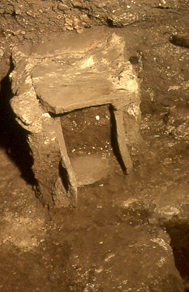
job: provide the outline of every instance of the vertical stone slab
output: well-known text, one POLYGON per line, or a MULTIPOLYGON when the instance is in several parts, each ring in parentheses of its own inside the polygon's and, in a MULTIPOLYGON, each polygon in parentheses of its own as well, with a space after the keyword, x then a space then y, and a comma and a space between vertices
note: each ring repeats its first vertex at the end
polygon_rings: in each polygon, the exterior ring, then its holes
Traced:
POLYGON ((43 121, 43 130, 38 133, 32 133, 28 135, 28 140, 33 156, 34 160, 34 164, 32 168, 36 178, 38 182, 39 191, 41 195, 40 198, 44 205, 54 206, 54 199, 53 195, 56 182, 59 175, 59 168, 60 154, 59 145, 55 135, 54 125, 54 121, 50 118, 49 120, 43 121))
POLYGON ((13 109, 16 114, 18 123, 24 128, 28 131, 28 142, 31 149, 34 160, 34 164, 32 167, 35 177, 38 182, 38 192, 40 200, 42 201, 44 205, 53 206, 54 204, 54 197, 53 197, 55 185, 59 176, 60 150, 57 138, 56 137, 56 126, 54 121, 49 114, 44 112, 40 106, 39 102, 36 98, 35 91, 31 89, 30 91, 24 93, 14 97, 11 101, 11 105, 13 109))
POLYGON ((129 105, 124 107, 123 110, 124 129, 126 141, 128 148, 130 149, 134 148, 136 154, 136 152, 140 155, 145 156, 149 154, 144 141, 141 135, 140 126, 141 114, 140 109, 140 105, 135 103, 129 105))
POLYGON ((60 118, 56 118, 55 121, 56 136, 58 141, 61 157, 60 163, 61 163, 62 168, 66 171, 67 177, 61 178, 63 179, 67 179, 68 181, 68 187, 67 194, 63 193, 64 192, 59 189, 62 188, 61 184, 58 184, 55 190, 55 193, 59 192, 59 194, 62 193, 59 204, 60 207, 62 203, 65 207, 66 201, 65 202, 67 196, 69 203, 70 205, 75 206, 77 205, 77 181, 75 175, 75 173, 70 160, 69 156, 68 156, 65 142, 61 126, 61 123, 60 118))
POLYGON ((117 132, 117 139, 120 152, 122 159, 126 169, 126 173, 128 174, 131 172, 132 168, 132 163, 127 146, 125 137, 125 133, 123 115, 123 111, 122 109, 120 110, 115 110, 114 113, 116 122, 117 132))
POLYGON ((41 201, 42 201, 44 205, 54 205, 53 202, 53 194, 54 188, 57 178, 59 175, 58 171, 59 169, 59 163, 60 156, 57 145, 52 143, 48 145, 43 144, 47 137, 44 137, 44 135, 40 133, 41 134, 33 134, 29 135, 28 139, 30 147, 31 147, 34 160, 34 164, 32 168, 36 178, 38 182, 38 184, 40 195, 39 197, 41 201))

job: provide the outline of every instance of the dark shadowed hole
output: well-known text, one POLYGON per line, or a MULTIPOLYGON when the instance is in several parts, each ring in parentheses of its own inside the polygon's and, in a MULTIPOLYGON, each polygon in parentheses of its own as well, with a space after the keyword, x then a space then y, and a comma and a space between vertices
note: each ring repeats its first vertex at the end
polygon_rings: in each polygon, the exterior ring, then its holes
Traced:
POLYGON ((15 18, 16 16, 16 12, 14 10, 11 15, 11 16, 15 18))
POLYGON ((113 21, 111 19, 107 18, 107 25, 111 28, 115 27, 114 26, 113 21))
POLYGON ((156 6, 156 8, 160 9, 164 10, 162 9, 168 10, 169 8, 170 7, 162 6, 156 6))
POLYGON ((186 224, 178 224, 175 226, 167 226, 166 228, 171 238, 171 247, 172 247, 175 260, 175 264, 177 269, 182 277, 185 289, 184 292, 189 292, 189 223, 184 223, 186 224))
POLYGON ((14 69, 12 65, 6 77, 1 81, 0 102, 0 147, 5 148, 8 155, 11 159, 17 165, 21 172, 22 176, 28 184, 37 185, 37 182, 35 178, 31 168, 33 164, 33 159, 31 155, 31 150, 27 142, 27 131, 22 128, 15 120, 15 115, 10 105, 10 100, 13 96, 11 89, 11 83, 9 77, 10 72, 14 69))
POLYGON ((139 60, 137 56, 131 56, 129 59, 130 63, 134 65, 137 65, 139 62, 139 60))
POLYGON ((61 178, 63 185, 66 191, 68 192, 69 187, 68 174, 66 169, 62 166, 61 161, 59 164, 59 174, 61 178))
POLYGON ((111 104, 109 108, 110 112, 111 128, 111 142, 114 153, 114 154, 116 157, 121 167, 123 172, 126 173, 126 169, 120 152, 118 144, 117 135, 117 131, 116 122, 114 114, 113 106, 111 104))
POLYGON ((106 22, 108 26, 108 27, 113 28, 117 27, 115 28, 119 29, 117 28, 122 28, 123 26, 121 22, 119 23, 114 24, 112 19, 107 18, 106 21, 106 22))

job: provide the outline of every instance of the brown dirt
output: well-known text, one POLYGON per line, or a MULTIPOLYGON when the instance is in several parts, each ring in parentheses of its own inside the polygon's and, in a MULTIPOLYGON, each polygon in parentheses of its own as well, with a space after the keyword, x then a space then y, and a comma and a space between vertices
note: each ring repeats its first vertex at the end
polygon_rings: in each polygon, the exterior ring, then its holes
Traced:
MULTIPOLYGON (((179 204, 185 200, 189 182, 189 151, 188 136, 184 136, 184 131, 179 135, 179 126, 187 123, 187 119, 182 113, 182 119, 178 118, 181 111, 189 109, 189 89, 186 85, 189 79, 189 49, 173 46, 169 41, 170 34, 176 30, 187 32, 189 25, 188 14, 167 13, 166 17, 160 21, 137 23, 121 29, 111 28, 126 37, 128 50, 127 55, 128 59, 132 58, 141 86, 141 108, 142 112, 141 131, 147 148, 142 154, 131 148, 131 154, 134 166, 132 175, 124 176, 112 150, 110 122, 111 117, 107 107, 94 108, 71 113, 62 118, 65 136, 70 156, 86 153, 100 152, 109 153, 115 161, 114 170, 109 177, 100 181, 93 185, 79 189, 77 209, 68 209, 48 210, 42 207, 35 197, 32 186, 35 182, 31 173, 32 160, 24 143, 25 136, 17 125, 12 124, 10 110, 5 98, 12 93, 7 93, 9 84, 5 79, 2 85, 1 100, 0 183, 0 230, 1 234, 0 241, 1 248, 0 261, 0 291, 107 291, 106 284, 106 276, 100 280, 105 285, 103 290, 93 285, 95 280, 94 267, 99 265, 109 250, 114 250, 120 242, 120 238, 115 236, 116 229, 122 235, 126 229, 128 238, 132 236, 134 226, 144 226, 149 223, 149 219, 154 211, 154 200, 159 200, 159 206, 163 206, 172 200, 179 204), (121 207, 122 202, 132 197, 141 201, 141 207, 136 206, 124 213, 121 207), (178 90, 167 90, 175 85, 181 86, 178 90), (102 246, 99 242, 106 242, 106 247, 102 246), (170 122, 174 116, 174 123, 170 122), (177 109, 173 112, 172 107, 177 109), (96 116, 100 117, 99 121, 96 116)), ((176 262, 187 287, 189 266, 187 261, 189 248, 187 231, 188 227, 187 221, 179 222, 175 219, 169 227, 163 220, 159 224, 167 228, 172 237, 172 243, 176 257, 176 262)), ((187 215, 188 205, 183 203, 187 215)), ((134 275, 131 281, 135 281, 134 275)), ((118 289, 114 291, 123 291, 118 289)))
POLYGON ((92 153, 107 153, 112 150, 111 143, 111 116, 109 106, 102 106, 100 107, 95 107, 84 109, 77 111, 64 115, 61 119, 63 131, 67 147, 69 157, 74 157, 78 155, 92 153))

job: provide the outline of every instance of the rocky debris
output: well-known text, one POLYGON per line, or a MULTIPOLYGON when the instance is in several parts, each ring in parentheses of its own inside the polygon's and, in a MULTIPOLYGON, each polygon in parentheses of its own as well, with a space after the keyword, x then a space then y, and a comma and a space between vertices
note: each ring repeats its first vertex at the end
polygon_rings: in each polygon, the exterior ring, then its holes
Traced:
MULTIPOLYGON (((56 118, 56 115, 64 114, 71 111, 88 107, 108 104, 112 105, 116 123, 117 141, 125 170, 129 173, 133 165, 126 145, 125 126, 130 115, 132 121, 127 128, 127 139, 131 144, 142 141, 139 131, 138 123, 140 119, 140 111, 139 107, 140 103, 138 83, 135 74, 129 61, 126 62, 124 58, 125 43, 122 37, 115 34, 110 35, 105 32, 96 30, 89 33, 85 33, 68 39, 56 39, 52 40, 47 43, 41 44, 33 48, 30 55, 25 52, 15 47, 12 54, 15 68, 11 74, 12 84, 12 89, 15 96, 11 101, 11 105, 17 117, 17 121, 29 132, 28 141, 32 151, 34 159, 34 164, 33 169, 36 179, 38 180, 40 192, 43 197, 44 204, 50 204, 51 200, 54 200, 53 193, 57 193, 54 188, 60 186, 61 180, 59 179, 62 167, 63 182, 68 181, 68 185, 66 191, 71 204, 76 206, 77 194, 77 182, 72 165, 68 156, 59 118, 56 118)), ((65 194, 63 189, 58 192, 60 198, 60 193, 65 194)))
POLYGON ((157 226, 167 227, 168 226, 173 226, 180 222, 180 224, 186 224, 189 219, 189 198, 187 190, 188 188, 187 182, 182 182, 182 190, 173 182, 167 182, 153 190, 153 195, 152 197, 147 188, 145 191, 146 195, 141 197, 135 196, 128 197, 127 200, 117 202, 118 207, 122 210, 122 214, 123 218, 130 220, 130 222, 143 224, 148 222, 150 225, 157 226), (172 198, 170 203, 170 197, 172 198))
MULTIPOLYGON (((165 134, 174 136, 175 140, 180 141, 184 141, 188 142, 189 140, 189 111, 187 108, 181 107, 171 107, 169 110, 168 114, 168 118, 166 124, 167 124, 165 132, 165 134)), ((187 85, 188 89, 189 87, 189 82, 187 85)))
POLYGON ((118 0, 105 1, 103 2, 98 0, 92 1, 71 0, 63 1, 45 1, 37 2, 34 0, 29 3, 25 0, 20 3, 14 0, 2 0, 1 3, 0 13, 3 31, 8 37, 15 36, 20 40, 25 39, 32 39, 33 42, 38 36, 42 35, 50 29, 55 32, 68 30, 69 31, 76 30, 79 34, 85 28, 103 24, 112 27, 121 27, 125 26, 148 19, 153 19, 157 17, 163 18, 168 9, 172 11, 187 8, 187 2, 185 1, 173 0, 175 1, 168 0, 138 1, 118 0))

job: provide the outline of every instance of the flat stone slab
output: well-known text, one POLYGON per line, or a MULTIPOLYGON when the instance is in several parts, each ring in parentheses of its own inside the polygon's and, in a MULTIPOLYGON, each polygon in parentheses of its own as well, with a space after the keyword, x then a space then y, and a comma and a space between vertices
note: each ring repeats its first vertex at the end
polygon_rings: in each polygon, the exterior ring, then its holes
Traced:
POLYGON ((92 184, 98 181, 107 175, 109 166, 108 163, 108 159, 99 155, 98 155, 92 154, 94 155, 90 155, 82 157, 78 157, 71 159, 71 162, 75 172, 77 183, 79 187, 82 186, 92 184))
POLYGON ((125 94, 124 89, 116 94, 111 82, 101 76, 97 76, 90 72, 83 72, 77 75, 73 71, 71 79, 69 79, 69 75, 65 72, 65 68, 58 68, 61 66, 54 65, 49 70, 53 70, 48 73, 44 73, 45 69, 41 66, 37 66, 32 73, 32 75, 34 82, 34 86, 38 97, 42 99, 43 103, 47 105, 49 111, 59 114, 71 111, 76 109, 88 107, 96 105, 106 104, 115 102, 122 98, 125 94))
POLYGON ((114 33, 110 36, 106 36, 106 39, 102 38, 98 35, 97 39, 91 39, 88 47, 82 47, 87 40, 91 36, 85 35, 74 38, 75 44, 83 42, 82 46, 78 46, 77 50, 74 45, 68 56, 68 48, 72 40, 65 41, 60 50, 64 58, 55 63, 51 61, 47 61, 42 64, 37 64, 33 69, 31 73, 34 87, 37 95, 41 100, 44 106, 50 111, 59 114, 71 111, 77 109, 96 105, 109 104, 115 104, 127 105, 131 102, 138 102, 138 84, 132 70, 132 66, 129 61, 123 63, 124 47, 125 43, 121 37, 114 33), (72 58, 70 61, 70 54, 72 58))

